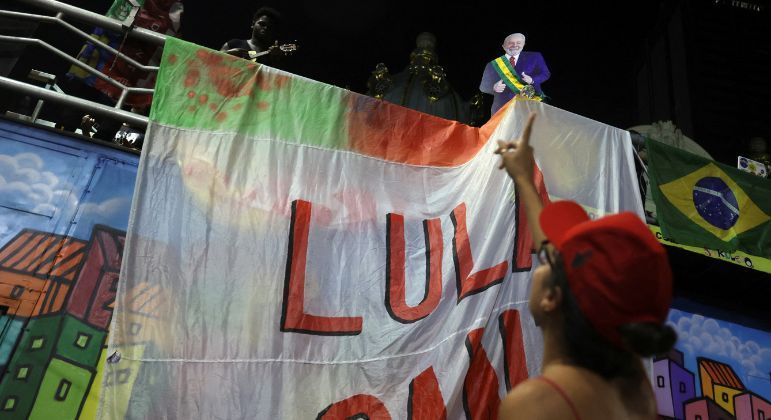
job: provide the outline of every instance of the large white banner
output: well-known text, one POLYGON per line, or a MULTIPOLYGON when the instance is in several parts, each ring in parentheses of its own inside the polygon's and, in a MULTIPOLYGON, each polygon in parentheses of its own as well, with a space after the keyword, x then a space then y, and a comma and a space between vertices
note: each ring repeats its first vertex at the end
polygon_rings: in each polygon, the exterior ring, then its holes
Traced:
POLYGON ((519 100, 482 129, 464 126, 171 39, 166 46, 147 140, 141 159, 110 339, 100 414, 102 418, 128 418, 385 419, 494 418, 500 399, 518 382, 539 372, 542 342, 527 308, 531 266, 529 235, 510 180, 497 166, 494 140, 517 138, 530 111, 539 113, 531 140, 550 199, 575 199, 596 215, 628 209, 642 214, 628 133, 541 103, 519 100))

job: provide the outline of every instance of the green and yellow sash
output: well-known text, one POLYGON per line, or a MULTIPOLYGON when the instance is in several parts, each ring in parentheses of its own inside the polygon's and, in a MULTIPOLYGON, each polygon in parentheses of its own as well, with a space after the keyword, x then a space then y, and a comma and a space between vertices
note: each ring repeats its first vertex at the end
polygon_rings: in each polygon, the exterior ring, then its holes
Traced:
MULTIPOLYGON (((491 61, 492 66, 500 76, 502 81, 516 94, 520 94, 522 90, 528 85, 525 82, 521 80, 519 76, 505 55, 504 55, 491 61)), ((544 99, 537 93, 530 99, 540 101, 544 99)))

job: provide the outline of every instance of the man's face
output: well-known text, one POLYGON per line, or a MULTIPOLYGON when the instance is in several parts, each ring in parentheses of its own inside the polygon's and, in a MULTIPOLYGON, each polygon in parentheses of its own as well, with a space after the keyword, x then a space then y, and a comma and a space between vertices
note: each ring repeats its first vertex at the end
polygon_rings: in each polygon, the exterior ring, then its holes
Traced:
POLYGON ((525 44, 525 40, 521 37, 516 36, 508 38, 504 41, 503 48, 509 55, 515 56, 519 54, 522 50, 525 44))
POLYGON ((253 37, 265 39, 270 39, 273 35, 273 30, 274 24, 272 20, 269 16, 263 15, 264 16, 259 16, 252 26, 252 33, 253 37))

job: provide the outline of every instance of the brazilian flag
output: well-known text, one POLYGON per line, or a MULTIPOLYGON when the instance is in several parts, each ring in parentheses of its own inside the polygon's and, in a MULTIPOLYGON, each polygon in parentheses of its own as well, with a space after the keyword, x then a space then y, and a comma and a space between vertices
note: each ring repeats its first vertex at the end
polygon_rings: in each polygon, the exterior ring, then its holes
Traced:
POLYGON ((649 139, 647 143, 648 153, 648 168, 652 197, 656 204, 657 218, 663 235, 681 244, 732 252, 737 250, 771 259, 771 181, 649 139))

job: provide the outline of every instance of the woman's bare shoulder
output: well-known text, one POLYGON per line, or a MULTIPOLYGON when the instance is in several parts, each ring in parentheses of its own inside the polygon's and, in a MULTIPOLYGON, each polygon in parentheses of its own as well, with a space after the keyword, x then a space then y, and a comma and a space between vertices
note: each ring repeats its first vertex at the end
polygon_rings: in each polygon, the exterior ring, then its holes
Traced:
POLYGON ((541 419, 570 418, 572 414, 569 407, 564 400, 553 387, 541 379, 537 378, 531 378, 517 385, 504 399, 500 405, 498 420, 530 419, 537 420, 541 419))

